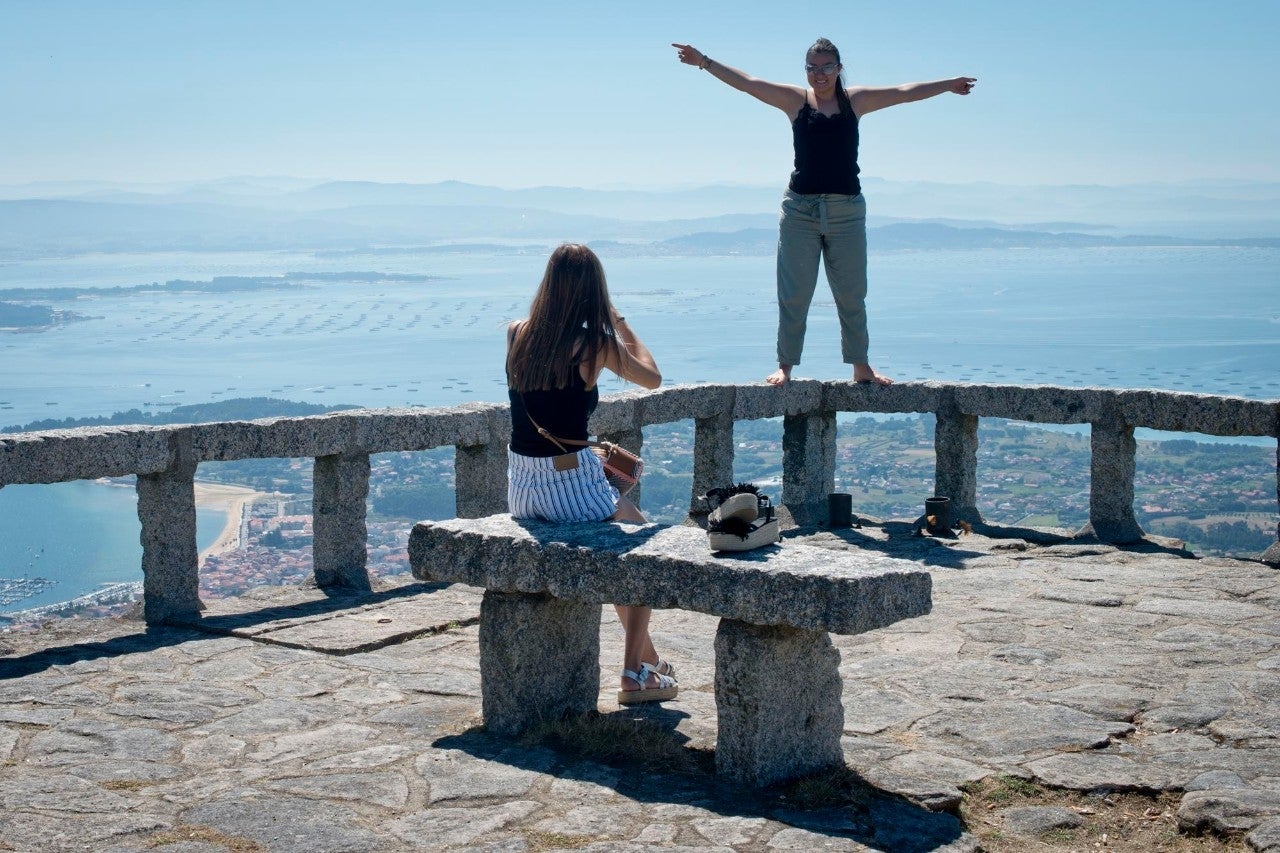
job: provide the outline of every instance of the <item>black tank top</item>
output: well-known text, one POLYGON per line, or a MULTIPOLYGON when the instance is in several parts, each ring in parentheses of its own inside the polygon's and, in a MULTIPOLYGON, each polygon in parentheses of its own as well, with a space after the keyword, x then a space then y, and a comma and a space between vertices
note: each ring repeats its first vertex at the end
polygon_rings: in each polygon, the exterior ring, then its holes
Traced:
POLYGON ((598 385, 587 389, 580 372, 575 365, 569 386, 563 389, 538 390, 521 393, 508 388, 512 421, 511 450, 524 456, 547 457, 580 450, 580 445, 568 445, 563 449, 542 437, 531 422, 529 415, 543 428, 556 437, 585 441, 588 436, 587 422, 599 401, 598 385))
POLYGON ((857 195, 861 192, 857 160, 859 136, 857 115, 843 111, 833 116, 826 116, 812 107, 807 101, 793 122, 794 168, 788 187, 794 192, 804 194, 836 194, 857 195))

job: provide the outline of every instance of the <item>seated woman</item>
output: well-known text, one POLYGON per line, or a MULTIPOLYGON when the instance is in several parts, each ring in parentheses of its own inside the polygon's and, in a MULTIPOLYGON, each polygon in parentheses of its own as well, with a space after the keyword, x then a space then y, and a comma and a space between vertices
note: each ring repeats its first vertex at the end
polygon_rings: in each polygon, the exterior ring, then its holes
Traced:
MULTIPOLYGON (((557 522, 626 521, 644 524, 643 514, 607 481, 601 460, 587 446, 572 454, 546 436, 582 443, 588 436, 588 418, 599 402, 597 380, 605 368, 626 380, 651 389, 659 387, 662 377, 651 354, 610 301, 603 267, 597 256, 585 245, 563 244, 553 251, 526 319, 509 324, 506 367, 512 425, 509 459, 508 505, 512 516, 557 522)), ((673 699, 677 692, 674 667, 659 658, 648 632, 651 608, 615 606, 625 633, 623 669, 618 697, 620 705, 673 699)))

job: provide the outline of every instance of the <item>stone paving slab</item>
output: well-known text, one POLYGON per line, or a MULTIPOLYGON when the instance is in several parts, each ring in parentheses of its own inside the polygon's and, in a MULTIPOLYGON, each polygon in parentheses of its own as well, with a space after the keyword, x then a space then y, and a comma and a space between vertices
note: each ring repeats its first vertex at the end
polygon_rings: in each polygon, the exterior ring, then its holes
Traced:
MULTIPOLYGON (((480 712, 475 590, 453 588, 352 599, 341 609, 313 590, 267 592, 214 607, 201 622, 223 619, 221 635, 179 626, 151 629, 123 620, 65 620, 34 634, 0 634, 0 850, 229 851, 480 849, 711 850, 963 851, 978 847, 953 813, 966 783, 1006 774, 1069 790, 1166 791, 1182 797, 1178 817, 1185 831, 1236 832, 1250 850, 1277 850, 1280 820, 1280 572, 1257 562, 1189 559, 1170 548, 1146 552, 965 537, 947 541, 897 534, 891 524, 806 536, 811 547, 871 549, 927 567, 933 577, 934 612, 862 635, 833 637, 842 657, 845 762, 884 793, 860 807, 805 811, 704 776, 630 770, 487 734, 476 727, 480 712)), ((652 629, 658 648, 680 668, 681 696, 665 705, 619 710, 612 699, 623 637, 607 607, 602 625, 602 714, 652 721, 694 750, 715 745, 712 642, 716 619, 684 611, 656 611, 652 629)), ((999 817, 1011 834, 1030 838, 1075 822, 1058 810, 1011 810, 999 817)))

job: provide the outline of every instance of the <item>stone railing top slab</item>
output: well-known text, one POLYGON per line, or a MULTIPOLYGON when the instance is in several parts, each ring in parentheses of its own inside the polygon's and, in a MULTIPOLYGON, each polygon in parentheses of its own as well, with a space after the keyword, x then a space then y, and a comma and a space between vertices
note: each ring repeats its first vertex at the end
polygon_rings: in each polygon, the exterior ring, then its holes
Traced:
POLYGON ((691 610, 761 625, 781 625, 853 635, 930 612, 932 579, 926 570, 913 563, 868 552, 841 552, 786 542, 741 554, 716 555, 709 551, 705 532, 697 528, 615 523, 557 524, 513 519, 504 515, 416 524, 408 542, 414 576, 426 580, 457 582, 499 591, 549 594, 560 599, 691 610))
MULTIPOLYGON (((591 431, 606 434, 629 433, 647 425, 730 414, 737 420, 835 412, 941 412, 1051 423, 1102 423, 1214 435, 1276 436, 1280 431, 1280 402, 1164 391, 926 382, 902 382, 886 387, 839 381, 795 380, 782 389, 763 385, 686 385, 608 395, 591 420, 591 431)), ((451 445, 466 447, 506 443, 510 420, 504 403, 471 403, 446 408, 354 410, 311 416, 164 426, 109 426, 0 435, 0 484, 45 483, 158 472, 184 463, 420 450, 451 445)))

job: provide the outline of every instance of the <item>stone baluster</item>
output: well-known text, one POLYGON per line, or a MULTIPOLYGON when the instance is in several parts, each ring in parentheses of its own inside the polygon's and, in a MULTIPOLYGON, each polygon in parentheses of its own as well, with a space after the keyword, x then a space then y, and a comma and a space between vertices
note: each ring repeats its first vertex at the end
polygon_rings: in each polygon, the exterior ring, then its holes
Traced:
POLYGON ((477 518, 508 511, 507 498, 507 440, 504 436, 501 441, 494 440, 486 444, 456 446, 455 459, 456 513, 459 518, 477 518))
POLYGON ((783 455, 783 483, 781 500, 797 523, 803 525, 815 524, 826 517, 827 497, 833 489, 836 449, 836 419, 834 410, 784 416, 783 455))
POLYGON ((732 412, 723 412, 711 417, 695 419, 694 455, 690 508, 691 513, 706 511, 700 500, 710 489, 728 485, 734 482, 734 423, 732 412))
POLYGON ((938 408, 935 429, 935 495, 950 497, 952 521, 963 520, 975 525, 982 522, 976 499, 978 428, 979 417, 960 412, 952 401, 938 408))
POLYGON ((318 586, 368 590, 366 504, 369 489, 370 459, 367 453, 349 452, 316 457, 314 465, 313 532, 314 575, 318 586))
POLYGON ((1136 469, 1136 445, 1133 426, 1125 422, 1113 402, 1106 406, 1103 416, 1091 424, 1090 520, 1076 535, 1080 537, 1095 537, 1102 542, 1119 543, 1135 542, 1143 539, 1143 532, 1138 523, 1134 511, 1134 481, 1136 469))
MULTIPOLYGON (((1262 555, 1262 560, 1273 566, 1280 567, 1280 523, 1278 521, 1276 531, 1277 541, 1271 544, 1262 555)), ((1280 437, 1278 437, 1276 459, 1277 483, 1277 505, 1280 506, 1280 437)))
POLYGON ((507 495, 507 457, 511 426, 509 410, 505 407, 491 409, 488 418, 488 440, 481 443, 455 445, 455 488, 456 516, 462 518, 478 518, 508 512, 507 495))
POLYGON ((203 607, 199 598, 198 557, 194 479, 197 464, 179 452, 175 464, 161 472, 137 475, 136 487, 138 498, 137 511, 141 526, 142 564, 144 592, 144 619, 149 624, 160 624, 171 618, 195 616, 203 607))

